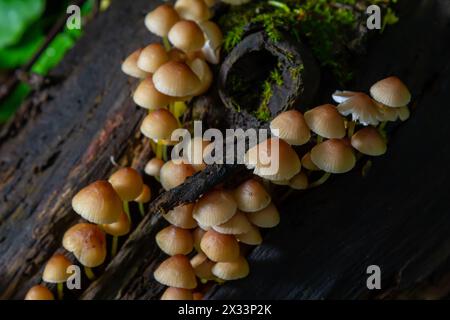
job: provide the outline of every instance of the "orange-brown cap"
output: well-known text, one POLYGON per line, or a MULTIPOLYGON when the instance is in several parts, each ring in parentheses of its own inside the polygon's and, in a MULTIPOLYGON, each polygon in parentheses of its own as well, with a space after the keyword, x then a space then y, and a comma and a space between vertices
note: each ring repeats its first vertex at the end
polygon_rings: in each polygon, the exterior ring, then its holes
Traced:
POLYGON ((171 160, 166 162, 161 169, 160 174, 160 180, 161 184, 166 191, 170 190, 182 184, 186 179, 194 174, 195 170, 189 165, 181 162, 177 163, 171 160))
POLYGON ((397 77, 391 76, 375 83, 370 89, 370 93, 373 98, 377 101, 389 107, 402 107, 407 105, 411 100, 411 95, 408 89, 404 83, 397 77))
POLYGON ((346 116, 351 115, 353 121, 357 121, 363 125, 372 125, 377 126, 379 123, 380 113, 379 109, 374 101, 367 95, 363 93, 357 93, 342 103, 338 105, 337 109, 342 115, 346 116))
POLYGON ((137 66, 141 69, 149 73, 154 73, 160 66, 169 61, 169 56, 167 52, 163 46, 159 43, 152 43, 141 50, 137 63, 137 66))
POLYGON ((273 119, 270 123, 270 127, 272 135, 284 140, 291 145, 302 145, 308 142, 311 136, 309 128, 302 113, 296 110, 290 110, 281 113, 273 119))
POLYGON ((96 267, 102 264, 106 257, 106 242, 105 235, 97 225, 86 223, 80 223, 73 226, 64 233, 63 240, 63 247, 70 252, 72 252, 81 264, 87 267, 96 267))
POLYGON ((172 97, 184 97, 193 95, 201 86, 201 81, 188 65, 182 62, 170 61, 169 62, 160 67, 153 75, 153 83, 158 91, 172 97))
POLYGON ((194 242, 194 247, 198 253, 202 253, 201 247, 200 246, 201 240, 204 235, 207 232, 200 227, 197 227, 196 229, 192 231, 193 238, 194 242))
POLYGON ((203 300, 204 296, 203 293, 199 292, 194 292, 193 295, 193 300, 203 300))
POLYGON ((198 227, 197 222, 193 218, 192 211, 193 213, 194 204, 186 204, 184 205, 180 205, 169 211, 165 214, 163 216, 169 223, 180 228, 187 229, 192 229, 198 227))
POLYGON ((315 146, 311 151, 311 158, 314 163, 322 170, 326 172, 333 173, 344 173, 350 171, 355 165, 356 160, 352 148, 348 146, 346 142, 341 139, 331 139, 323 142, 315 146))
POLYGON ((120 169, 114 173, 110 176, 109 181, 120 197, 124 201, 131 201, 138 197, 141 193, 143 188, 143 182, 142 178, 138 172, 134 169, 130 167, 126 167, 120 169))
POLYGON ((234 196, 239 210, 246 212, 252 212, 261 210, 269 205, 271 201, 271 197, 262 185, 255 179, 249 179, 243 183, 238 186, 234 191, 234 196))
POLYGON ((289 181, 289 185, 292 189, 299 190, 305 190, 307 189, 309 185, 308 178, 306 174, 302 172, 301 172, 295 176, 289 181))
POLYGON ((137 62, 141 51, 143 49, 139 49, 137 50, 136 50, 127 57, 123 62, 121 68, 124 73, 130 76, 137 78, 146 78, 150 74, 141 69, 137 66, 137 62))
POLYGON ((175 117, 168 110, 164 109, 160 109, 153 111, 146 116, 143 121, 140 129, 143 134, 147 137, 155 141, 162 140, 171 140, 172 132, 178 128, 178 123, 175 117))
POLYGON ((240 234, 236 235, 236 239, 240 242, 250 245, 260 245, 262 242, 262 237, 258 227, 252 225, 250 230, 244 234, 240 234))
POLYGON ((352 137, 351 140, 351 144, 355 149, 364 154, 372 156, 381 156, 386 152, 387 148, 386 142, 385 140, 378 131, 378 130, 372 127, 367 127, 357 131, 352 137))
POLYGON ((85 219, 91 222, 100 224, 103 223, 111 223, 117 221, 118 218, 122 210, 122 202, 119 196, 110 183, 106 181, 99 180, 80 190, 72 199, 72 206, 74 210, 85 219))
POLYGON ((344 118, 340 115, 335 106, 330 104, 326 104, 314 108, 306 112, 304 116, 307 123, 311 130, 320 136, 324 137, 328 139, 335 138, 343 138, 346 133, 344 118))
POLYGON ((165 107, 173 101, 173 98, 166 95, 158 91, 155 87, 153 81, 151 77, 147 77, 141 81, 136 89, 133 94, 133 101, 139 106, 146 109, 151 110, 156 110, 165 107))
POLYGON ((202 238, 200 246, 204 254, 211 260, 216 262, 220 262, 233 261, 239 257, 239 245, 236 239, 233 235, 225 235, 217 232, 213 230, 206 232, 202 238))
POLYGON ((66 257, 62 254, 54 254, 48 261, 44 269, 42 278, 44 282, 51 283, 63 283, 68 279, 70 275, 67 271, 67 268, 72 265, 72 262, 66 257))
POLYGON ((160 283, 167 286, 179 288, 189 289, 193 289, 197 286, 197 282, 194 271, 191 265, 189 260, 186 256, 182 255, 176 255, 167 259, 161 263, 155 271, 154 274, 155 279, 160 283))
POLYGON ((251 227, 251 225, 247 217, 243 212, 237 211, 237 212, 231 219, 224 223, 219 225, 213 226, 212 228, 216 231, 223 234, 240 234, 245 233, 249 231, 251 227))
POLYGON ((185 52, 190 52, 200 50, 203 46, 205 41, 203 32, 199 26, 194 21, 186 20, 181 20, 174 25, 170 30, 168 36, 170 42, 176 47, 180 49, 185 52))
POLYGON ((231 192, 223 190, 216 189, 209 192, 202 196, 197 202, 194 207, 193 214, 194 219, 200 224, 208 227, 224 223, 232 218, 236 212, 237 208, 236 202, 231 192))
POLYGON ((143 188, 141 194, 136 198, 133 200, 139 203, 146 203, 150 201, 151 197, 151 189, 145 184, 143 184, 143 188))
POLYGON ((24 300, 55 300, 53 293, 47 288, 45 286, 41 285, 36 285, 29 289, 26 295, 24 300))
POLYGON ((186 255, 190 253, 193 249, 193 238, 190 231, 180 228, 173 226, 168 226, 157 233, 156 237, 156 241, 158 245, 162 251, 169 255, 173 255, 182 254, 186 255))
POLYGON ((207 63, 202 59, 200 58, 195 58, 195 59, 189 62, 188 64, 191 69, 196 75, 199 79, 200 81, 200 85, 198 89, 192 94, 194 95, 201 95, 208 91, 212 83, 213 79, 213 75, 211 70, 207 63))
POLYGON ((207 20, 211 18, 211 12, 208 7, 206 3, 202 0, 177 0, 175 4, 175 9, 178 13, 181 18, 187 20, 191 20, 199 22, 207 20))
POLYGON ((159 6, 155 9, 147 14, 145 18, 145 25, 149 31, 161 37, 166 37, 174 24, 180 19, 178 14, 172 6, 168 4, 164 4, 159 6))
POLYGON ((187 54, 182 51, 176 48, 171 48, 168 53, 170 61, 182 62, 185 62, 187 59, 187 54))
POLYGON ((303 169, 304 168, 311 171, 319 171, 320 169, 312 162, 311 158, 311 154, 312 153, 308 152, 302 157, 301 161, 303 169))
POLYGON ((161 295, 161 300, 193 300, 193 294, 191 290, 187 289, 171 287, 168 287, 164 292, 162 296, 161 295))
POLYGON ((255 212, 247 213, 247 216, 250 222, 254 225, 263 228, 270 228, 274 227, 279 224, 280 220, 280 216, 278 211, 274 204, 270 203, 267 207, 259 211, 255 212))
POLYGON ((118 221, 115 222, 110 224, 103 224, 101 225, 103 230, 108 234, 112 235, 113 236, 123 236, 129 233, 131 228, 131 224, 130 220, 125 212, 122 212, 119 217, 118 221))
POLYGON ((243 257, 239 255, 239 258, 233 261, 229 262, 219 262, 214 265, 212 269, 212 273, 217 277, 224 280, 235 280, 239 279, 244 278, 249 274, 249 266, 247 260, 243 257))
POLYGON ((159 177, 161 168, 164 164, 164 161, 158 158, 154 157, 148 161, 144 169, 144 172, 148 175, 156 177, 159 177))

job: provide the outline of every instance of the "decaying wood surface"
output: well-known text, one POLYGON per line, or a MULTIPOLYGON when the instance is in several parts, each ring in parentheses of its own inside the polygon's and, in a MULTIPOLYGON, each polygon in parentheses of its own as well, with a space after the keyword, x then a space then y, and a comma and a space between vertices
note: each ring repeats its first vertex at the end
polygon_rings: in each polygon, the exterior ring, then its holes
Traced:
MULTIPOLYGON (((447 140, 450 130, 445 122, 450 113, 447 107, 450 69, 448 58, 450 43, 436 39, 450 39, 450 7, 445 0, 402 2, 400 23, 371 44, 368 55, 360 58, 355 89, 366 90, 374 81, 393 73, 398 75, 413 89, 414 101, 412 118, 393 132, 387 155, 373 160, 373 166, 367 177, 362 178, 359 170, 347 175, 337 176, 320 188, 311 190, 295 197, 281 207, 282 221, 278 227, 265 233, 265 242, 249 255, 251 274, 247 279, 228 283, 213 290, 210 298, 354 298, 374 295, 365 287, 366 267, 373 263, 381 266, 383 288, 410 288, 447 264, 450 253, 450 219, 446 192, 450 178, 450 145, 447 140)), ((64 230, 80 219, 70 208, 70 199, 79 188, 94 180, 106 178, 114 168, 109 157, 141 169, 150 154, 148 143, 138 134, 140 121, 145 113, 134 106, 128 94, 135 83, 121 73, 118 62, 134 49, 155 40, 143 26, 143 15, 160 2, 139 0, 128 4, 123 1, 113 3, 111 8, 88 26, 86 34, 54 73, 66 76, 62 84, 48 90, 48 100, 32 110, 22 110, 11 125, 0 134, 0 297, 21 299, 29 287, 39 282, 44 263, 59 247, 64 230)), ((189 180, 203 178, 204 184, 190 184, 163 195, 151 204, 147 215, 132 234, 98 280, 91 284, 81 298, 156 299, 163 288, 153 280, 153 270, 164 257, 153 241, 155 233, 166 224, 158 213, 172 205, 192 200, 192 195, 211 188, 210 173, 225 180, 236 167, 222 167, 214 166, 189 180)))

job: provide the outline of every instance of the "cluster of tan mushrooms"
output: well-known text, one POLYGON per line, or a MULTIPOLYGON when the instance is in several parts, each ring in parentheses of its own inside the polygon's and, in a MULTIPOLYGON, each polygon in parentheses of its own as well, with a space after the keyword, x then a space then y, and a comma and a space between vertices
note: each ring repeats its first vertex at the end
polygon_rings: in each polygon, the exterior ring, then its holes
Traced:
MULTIPOLYGON (((203 195, 194 203, 181 205, 162 215, 171 224, 157 233, 156 242, 160 249, 169 256, 154 272, 155 280, 168 287, 160 299, 202 299, 203 295, 197 284, 212 281, 222 282, 244 278, 249 274, 249 265, 244 255, 246 245, 258 245, 262 243, 260 228, 273 228, 280 222, 280 215, 271 198, 268 182, 302 191, 323 184, 330 175, 348 172, 354 167, 359 155, 380 156, 386 152, 387 144, 383 131, 386 121, 407 120, 409 113, 408 104, 412 98, 406 86, 397 77, 389 77, 374 84, 370 90, 371 97, 365 93, 348 91, 336 91, 332 97, 339 105, 326 104, 311 109, 303 114, 295 109, 278 114, 270 123, 272 137, 250 148, 244 156, 247 168, 253 170, 253 176, 233 189, 217 187, 203 195), (276 141, 278 148, 278 166, 275 172, 266 170, 270 165, 260 158, 273 158, 273 146, 276 141), (314 181, 308 181, 320 170, 323 176, 314 181)), ((222 37, 219 27, 209 20, 211 1, 196 0, 178 0, 174 6, 165 3, 146 15, 145 24, 150 31, 162 37, 165 46, 155 43, 134 52, 122 63, 122 70, 128 75, 142 79, 133 95, 134 103, 150 111, 141 125, 141 132, 159 145, 171 145, 171 133, 181 125, 177 105, 207 91, 213 78, 208 62, 218 64, 222 37)), ((80 190, 72 200, 73 210, 89 222, 76 224, 63 235, 63 247, 74 255, 84 267, 88 278, 93 279, 94 275, 91 269, 104 263, 107 257, 106 234, 111 235, 111 257, 117 252, 118 237, 127 235, 131 228, 131 218, 128 204, 131 200, 139 203, 139 210, 144 214, 143 203, 150 201, 151 191, 137 171, 131 168, 123 168, 112 174, 108 181, 97 181, 80 190)), ((164 190, 170 190, 182 184, 188 177, 205 168, 206 164, 192 159, 202 157, 210 142, 195 138, 191 142, 192 151, 183 162, 163 159, 160 152, 146 164, 144 171, 161 183, 164 190)), ((70 276, 66 270, 72 263, 64 254, 55 254, 44 268, 43 281, 58 284, 58 298, 63 297, 63 284, 70 276)), ((26 299, 53 299, 53 293, 41 284, 29 290, 26 299)))

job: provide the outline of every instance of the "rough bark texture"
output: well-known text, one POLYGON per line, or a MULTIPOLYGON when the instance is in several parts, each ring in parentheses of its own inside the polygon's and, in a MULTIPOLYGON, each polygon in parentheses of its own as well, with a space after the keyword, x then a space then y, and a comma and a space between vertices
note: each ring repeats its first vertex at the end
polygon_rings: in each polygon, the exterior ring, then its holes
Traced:
MULTIPOLYGON (((450 221, 447 191, 450 180, 450 148, 447 140, 450 130, 446 122, 450 115, 448 107, 450 70, 448 58, 450 31, 450 7, 447 1, 402 1, 400 23, 372 42, 368 56, 361 57, 354 89, 367 90, 371 83, 390 74, 397 74, 410 86, 414 96, 412 118, 393 132, 388 154, 373 160, 373 166, 367 178, 362 178, 359 170, 347 175, 336 176, 321 188, 302 193, 281 206, 282 223, 276 228, 265 233, 265 243, 248 255, 252 273, 247 279, 228 283, 211 291, 210 298, 350 298, 367 297, 371 294, 366 287, 366 266, 377 263, 382 269, 382 288, 409 288, 448 265, 450 254, 450 221)), ((110 156, 140 169, 150 155, 148 144, 139 134, 138 128, 144 112, 135 107, 130 98, 130 80, 120 72, 119 61, 134 49, 155 40, 143 26, 143 15, 160 2, 139 0, 132 3, 118 1, 86 29, 86 34, 54 73, 66 76, 61 84, 48 90, 48 100, 33 109, 21 110, 14 122, 4 128, 0 138, 0 298, 22 298, 29 287, 39 282, 44 262, 59 248, 63 232, 79 219, 70 208, 70 199, 79 188, 96 179, 106 178, 113 169, 110 156)), ((215 166, 191 179, 190 183, 160 197, 150 205, 150 212, 138 226, 99 279, 90 285, 82 298, 156 299, 163 288, 154 281, 152 274, 155 267, 164 257, 153 241, 155 233, 165 224, 158 212, 178 203, 192 201, 193 194, 202 193, 213 185, 209 174, 225 179, 237 168, 215 166)), ((329 97, 329 92, 323 92, 323 97, 329 97)))

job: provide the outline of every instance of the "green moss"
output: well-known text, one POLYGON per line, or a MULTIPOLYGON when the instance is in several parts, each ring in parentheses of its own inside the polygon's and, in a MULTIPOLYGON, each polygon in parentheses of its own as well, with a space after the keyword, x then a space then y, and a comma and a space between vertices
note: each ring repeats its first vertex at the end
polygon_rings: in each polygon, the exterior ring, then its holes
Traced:
POLYGON ((290 68, 290 71, 289 69, 292 78, 294 79, 298 78, 303 72, 304 70, 304 66, 303 64, 298 66, 290 68))
POLYGON ((270 81, 271 80, 266 80, 263 84, 262 99, 261 103, 257 110, 256 110, 254 116, 255 114, 256 118, 262 121, 267 121, 271 118, 271 114, 269 108, 268 109, 268 104, 273 93, 272 90, 272 85, 270 81))

